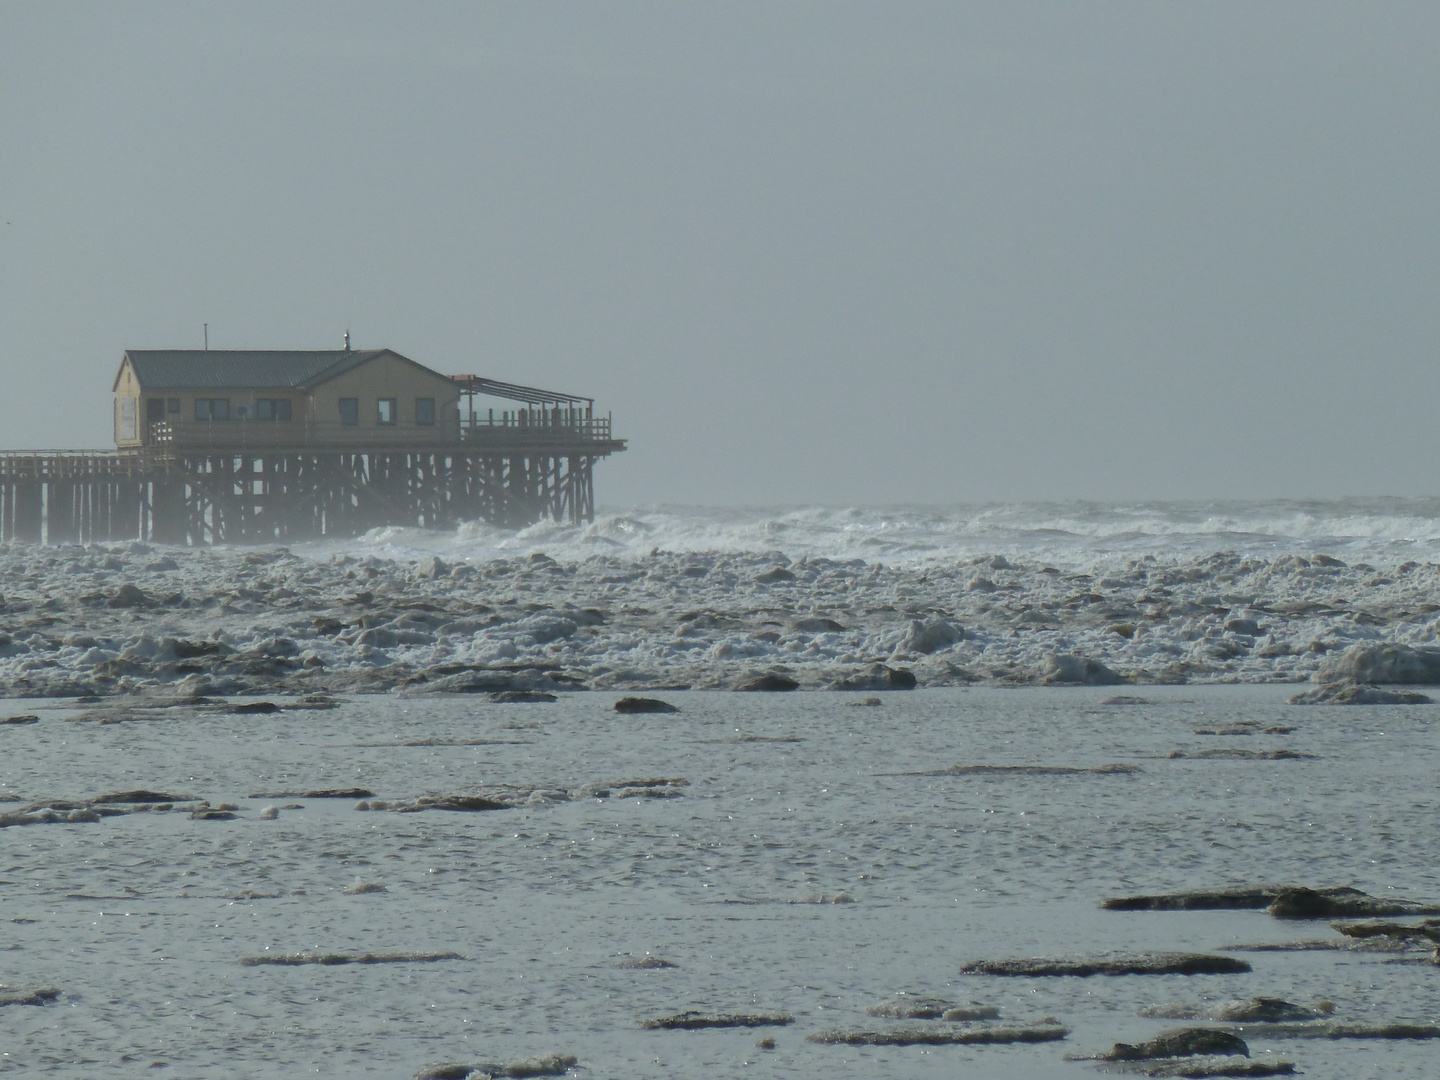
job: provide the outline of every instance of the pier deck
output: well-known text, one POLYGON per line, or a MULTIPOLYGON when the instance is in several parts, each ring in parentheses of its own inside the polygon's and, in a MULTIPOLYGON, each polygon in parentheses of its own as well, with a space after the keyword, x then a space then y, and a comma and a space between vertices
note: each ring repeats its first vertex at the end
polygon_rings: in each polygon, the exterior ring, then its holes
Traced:
POLYGON ((148 445, 126 450, 42 450, 0 452, 0 541, 63 543, 138 539, 177 544, 257 543, 354 536, 384 524, 441 528, 476 519, 517 528, 547 518, 578 523, 594 520, 594 463, 625 448, 625 441, 611 437, 610 420, 559 408, 463 418, 458 430, 425 432, 410 428, 361 434, 337 425, 250 423, 153 425, 148 445))

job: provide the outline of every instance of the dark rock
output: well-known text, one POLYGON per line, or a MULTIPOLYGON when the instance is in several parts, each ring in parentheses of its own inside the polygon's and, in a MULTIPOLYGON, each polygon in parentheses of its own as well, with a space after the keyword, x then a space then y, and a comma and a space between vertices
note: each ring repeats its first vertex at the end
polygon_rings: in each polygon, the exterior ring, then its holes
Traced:
POLYGON ((864 691, 882 691, 915 689, 918 681, 913 671, 906 669, 896 669, 880 663, 875 663, 865 673, 839 679, 829 684, 828 689, 851 692, 864 691))
POLYGON ((558 699, 555 694, 543 691, 523 690, 507 690, 491 693, 490 700, 496 703, 555 703, 558 699))
POLYGON ((892 1019, 947 1019, 953 1021, 965 1021, 998 1019, 999 1013, 998 1008, 973 1002, 965 1006, 940 998, 903 995, 867 1008, 866 1012, 868 1016, 892 1019))
POLYGON ((1253 968, 1246 962, 1235 958, 1210 954, 1178 953, 1155 953, 1127 955, 1110 955, 1073 959, 1032 958, 974 962, 961 966, 960 973, 1024 977, 1071 976, 1075 977, 1165 974, 1191 975, 1249 973, 1253 968))
POLYGON ((241 966, 282 966, 323 965, 327 966, 353 964, 365 965, 399 963, 425 963, 464 959, 463 955, 452 952, 339 953, 279 953, 267 953, 256 956, 240 958, 241 966))
POLYGON ((1201 1056, 1114 1063, 1108 1071, 1121 1071, 1128 1074, 1149 1077, 1166 1077, 1199 1080, 1203 1078, 1235 1078, 1285 1076, 1294 1075, 1296 1071, 1294 1063, 1286 1060, 1272 1058, 1256 1059, 1228 1056, 1201 1056))
POLYGON ((705 1014, 694 1011, 687 1011, 676 1014, 640 1021, 640 1027, 647 1029, 673 1029, 694 1030, 699 1029, 768 1026, 784 1026, 793 1022, 793 1016, 786 1014, 705 1014))
POLYGON ((1046 776, 1092 774, 1115 774, 1126 775, 1142 772, 1138 766, 1117 763, 1091 767, 1073 766, 1007 765, 956 765, 941 769, 898 774, 917 776, 1010 775, 1027 775, 1046 776))
POLYGON ((741 684, 734 689, 739 691, 758 692, 780 692, 793 691, 799 688, 798 682, 785 676, 771 673, 764 675, 741 684))
POLYGON ((375 794, 370 790, 358 787, 349 788, 317 789, 302 791, 282 791, 250 794, 247 798, 256 799, 303 798, 328 798, 347 799, 372 798, 375 794))
POLYGON ((282 712, 281 706, 269 701, 255 701, 236 705, 232 707, 231 712, 239 715, 262 714, 269 714, 282 712))
POLYGON ((646 955, 647 956, 622 960, 617 966, 622 969, 631 970, 656 970, 677 968, 676 964, 658 957, 646 955))
POLYGON ((125 583, 120 586, 113 595, 106 602, 107 606, 113 609, 127 609, 150 606, 153 602, 145 593, 132 583, 125 583))
POLYGON ((195 801, 195 797, 190 795, 175 795, 147 789, 134 789, 99 796, 90 801, 94 804, 168 803, 195 801))
MULTIPOLYGON (((1106 899, 1101 906, 1108 910, 1205 910, 1246 909, 1257 910, 1269 907, 1282 893, 1296 890, 1295 886, 1272 884, 1193 890, 1164 894, 1144 894, 1106 899)), ((1316 890, 1299 890, 1335 900, 1354 900, 1362 898, 1379 903, 1385 903, 1349 887, 1329 887, 1316 890)), ((1368 914, 1429 914, 1427 910, 1403 900, 1391 902, 1405 907, 1403 911, 1387 912, 1372 912, 1368 914)))
POLYGON ((1214 1008, 1209 1014, 1211 1019, 1229 1022, 1268 1022, 1301 1021, 1319 1018, 1332 1012, 1334 1008, 1332 1003, 1326 1002, 1319 1006, 1313 1007, 1298 1005, 1280 998, 1268 997, 1253 997, 1247 1000, 1228 1002, 1214 1008))
POLYGON ((1299 919, 1361 918, 1440 914, 1440 906, 1426 905, 1404 900, 1389 900, 1370 896, 1358 890, 1344 888, 1317 890, 1301 887, 1291 887, 1280 891, 1268 906, 1269 914, 1280 918, 1299 919))
POLYGON ((401 809, 437 810, 461 812, 478 812, 482 811, 512 809, 511 804, 480 796, 440 796, 438 797, 422 797, 409 807, 401 809))
POLYGON ((676 713, 680 711, 677 707, 666 702, 656 699, 636 697, 626 697, 617 701, 614 706, 615 711, 621 713, 676 713))
POLYGON ((205 808, 200 808, 190 813, 188 817, 193 820, 234 820, 237 816, 233 811, 205 808))
POLYGON ((1109 910, 1164 910, 1261 909, 1267 907, 1286 886, 1276 885, 1256 885, 1194 890, 1164 894, 1146 894, 1108 898, 1102 902, 1102 908, 1109 910))
POLYGON ((1254 637, 1264 633, 1255 619, 1238 618, 1228 620, 1224 625, 1224 630, 1227 632, 1254 637))
POLYGON ((1196 751, 1173 751, 1166 756, 1171 759, 1217 759, 1240 760, 1292 760, 1313 759, 1316 755, 1285 749, 1278 749, 1266 751, 1237 748, 1215 748, 1196 751))
POLYGON ((58 998, 60 992, 57 988, 45 987, 30 989, 22 989, 0 986, 0 1007, 11 1005, 30 1005, 41 1006, 58 998))
POLYGON ((1440 920, 1426 919, 1418 924, 1406 924, 1387 922, 1347 923, 1331 923, 1334 929, 1349 937, 1363 939, 1378 937, 1386 937, 1397 940, 1426 940, 1440 948, 1440 920))
POLYGON ((1040 1024, 1031 1026, 999 1027, 946 1027, 934 1026, 878 1030, 836 1030, 815 1032, 805 1038, 807 1042, 827 1044, 889 1046, 918 1045, 967 1045, 1034 1043, 1062 1040, 1069 1035, 1069 1029, 1057 1024, 1040 1024))
POLYGON ((465 1064, 443 1063, 424 1068, 415 1074, 415 1080, 464 1080, 471 1076, 522 1078, 562 1075, 577 1063, 577 1057, 566 1055, 548 1055, 534 1059, 527 1059, 506 1064, 487 1063, 465 1064))
POLYGON ((1206 1028, 1188 1028, 1161 1034, 1141 1044, 1116 1043, 1109 1054, 1100 1056, 1105 1060, 1129 1061, 1199 1055, 1230 1055, 1249 1056, 1249 1049, 1244 1040, 1228 1031, 1206 1028))
POLYGON ((224 643, 212 641, 167 638, 162 641, 162 651, 180 660, 227 654, 230 650, 224 643))
POLYGON ((1330 704, 1335 705, 1409 705, 1434 703, 1434 699, 1422 693, 1411 691, 1383 690, 1375 687, 1348 682, 1329 682, 1309 691, 1298 693, 1289 698, 1289 704, 1300 705, 1330 704))
POLYGON ((1082 685, 1099 686, 1124 684, 1127 680, 1098 661, 1069 654, 1056 654, 1049 658, 1041 681, 1050 685, 1082 685))
POLYGON ((0 725, 25 725, 37 723, 39 719, 38 715, 30 714, 11 716, 0 721, 0 725))
POLYGON ((477 1070, 470 1064, 440 1063, 419 1070, 415 1075, 415 1080, 464 1080, 477 1070))
POLYGON ((776 567, 771 570, 757 576, 755 580, 760 583, 767 584, 775 583, 785 581, 793 581, 795 577, 794 573, 787 569, 782 567, 776 567))
POLYGON ((822 633, 843 632, 846 628, 838 622, 832 619, 820 617, 808 617, 795 620, 790 625, 791 630, 801 633, 813 634, 822 633))
POLYGON ((1253 1038, 1287 1038, 1335 1040, 1340 1039, 1381 1039, 1416 1040, 1440 1038, 1440 1024, 1386 1023, 1381 1024, 1325 1022, 1317 1024, 1276 1024, 1240 1029, 1253 1038))

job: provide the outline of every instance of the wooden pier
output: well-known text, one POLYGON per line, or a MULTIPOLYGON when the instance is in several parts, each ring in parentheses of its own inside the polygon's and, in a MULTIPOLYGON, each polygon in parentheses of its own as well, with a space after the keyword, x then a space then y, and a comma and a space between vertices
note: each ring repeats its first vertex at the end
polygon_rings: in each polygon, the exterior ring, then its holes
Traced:
POLYGON ((441 440, 426 431, 423 441, 404 429, 346 442, 350 432, 304 424, 281 428, 273 424, 188 425, 175 431, 156 423, 147 446, 115 451, 60 450, 0 453, 0 539, 55 544, 138 539, 180 545, 267 543, 356 536, 372 528, 396 524, 442 529, 476 519, 515 529, 546 519, 580 524, 594 519, 594 465, 626 445, 611 436, 609 418, 594 418, 575 410, 525 409, 493 417, 464 417, 457 433, 441 440))

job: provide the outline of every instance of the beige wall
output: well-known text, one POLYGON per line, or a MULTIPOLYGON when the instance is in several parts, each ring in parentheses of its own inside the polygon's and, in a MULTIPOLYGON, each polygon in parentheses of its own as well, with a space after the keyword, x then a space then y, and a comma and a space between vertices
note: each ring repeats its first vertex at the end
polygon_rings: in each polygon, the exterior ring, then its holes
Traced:
POLYGON ((115 391, 114 416, 114 435, 117 446, 135 446, 141 443, 143 420, 143 408, 138 401, 140 390, 132 368, 128 360, 123 360, 115 391), (125 430, 122 437, 122 412, 126 417, 125 430), (132 429, 127 419, 131 416, 136 418, 132 429), (128 400, 128 405, 122 404, 128 400))
MULTIPOLYGON (((405 429, 423 437, 431 428, 415 429, 416 399, 422 397, 434 398, 436 403, 436 424, 434 430, 437 437, 452 437, 458 426, 460 392, 457 384, 445 377, 428 372, 392 354, 383 354, 372 361, 318 386, 312 396, 313 419, 323 437, 332 438, 340 424, 339 402, 341 398, 358 398, 359 431, 378 429, 378 401, 382 398, 395 398, 398 406, 398 421, 396 428, 405 429)), ((381 430, 388 432, 395 429, 385 426, 381 430)))
MULTIPOLYGON (((180 413, 165 412, 165 418, 181 429, 195 424, 195 399, 228 398, 232 425, 239 418, 238 408, 245 406, 249 420, 255 420, 257 399, 290 399, 293 420, 244 425, 255 435, 266 435, 283 441, 291 435, 314 442, 452 440, 458 435, 460 389, 452 380, 425 370, 388 352, 318 387, 314 391, 213 389, 201 390, 140 387, 128 359, 123 362, 115 390, 115 430, 117 446, 143 445, 148 437, 147 400, 180 398, 180 413), (416 398, 435 398, 437 423, 432 427, 415 427, 416 398), (359 425, 354 427, 340 425, 339 399, 358 398, 359 425), (378 424, 378 403, 381 398, 396 398, 398 421, 394 426, 378 424), (121 440, 123 399, 132 401, 136 420, 134 436, 121 440)), ((204 425, 210 437, 228 438, 225 424, 204 425)), ((239 424, 232 431, 236 438, 242 437, 239 424)))

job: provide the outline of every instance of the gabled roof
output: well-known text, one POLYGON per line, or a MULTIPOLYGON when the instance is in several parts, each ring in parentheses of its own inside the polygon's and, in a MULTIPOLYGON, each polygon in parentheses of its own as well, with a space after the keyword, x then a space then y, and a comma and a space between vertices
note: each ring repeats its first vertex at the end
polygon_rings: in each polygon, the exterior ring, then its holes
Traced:
POLYGON ((265 351, 255 350, 128 350, 125 355, 142 387, 157 389, 308 389, 388 353, 442 379, 438 374, 390 350, 371 350, 265 351))

